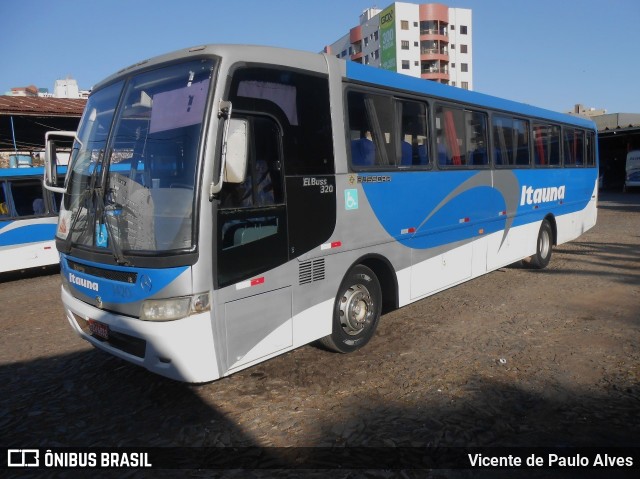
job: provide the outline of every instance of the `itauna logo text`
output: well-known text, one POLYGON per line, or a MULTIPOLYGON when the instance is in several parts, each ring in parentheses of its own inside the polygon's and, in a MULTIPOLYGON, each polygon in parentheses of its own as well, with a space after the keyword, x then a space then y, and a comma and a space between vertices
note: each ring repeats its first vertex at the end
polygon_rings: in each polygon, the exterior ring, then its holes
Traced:
POLYGON ((78 277, 72 273, 69 273, 69 279, 70 283, 92 290, 97 292, 99 290, 99 286, 97 282, 90 281, 84 278, 78 277))
POLYGON ((526 205, 545 203, 565 199, 565 185, 554 187, 533 188, 532 186, 522 185, 520 206, 526 205))

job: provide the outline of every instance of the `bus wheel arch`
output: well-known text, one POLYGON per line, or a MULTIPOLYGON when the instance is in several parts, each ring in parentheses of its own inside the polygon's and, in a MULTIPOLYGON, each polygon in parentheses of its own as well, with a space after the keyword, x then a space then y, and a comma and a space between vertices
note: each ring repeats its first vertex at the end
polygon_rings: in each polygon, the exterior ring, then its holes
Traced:
POLYGON ((398 309, 399 302, 398 295, 398 285, 397 276, 394 269, 389 260, 382 256, 378 255, 369 255, 359 259, 352 267, 356 264, 361 264, 371 269, 376 275, 380 284, 382 292, 382 315, 398 309))

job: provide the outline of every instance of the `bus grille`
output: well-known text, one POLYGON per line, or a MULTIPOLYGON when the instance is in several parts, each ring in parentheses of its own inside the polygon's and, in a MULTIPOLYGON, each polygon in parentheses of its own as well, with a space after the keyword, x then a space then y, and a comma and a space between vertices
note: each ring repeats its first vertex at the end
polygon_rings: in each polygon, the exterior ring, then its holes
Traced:
POLYGON ((109 270, 81 264, 70 260, 67 260, 69 266, 72 270, 98 277, 99 277, 111 280, 133 284, 137 282, 137 273, 133 272, 109 270))
POLYGON ((301 285, 323 280, 324 280, 325 276, 325 259, 318 259, 316 260, 312 260, 300 263, 299 272, 299 284, 301 285))

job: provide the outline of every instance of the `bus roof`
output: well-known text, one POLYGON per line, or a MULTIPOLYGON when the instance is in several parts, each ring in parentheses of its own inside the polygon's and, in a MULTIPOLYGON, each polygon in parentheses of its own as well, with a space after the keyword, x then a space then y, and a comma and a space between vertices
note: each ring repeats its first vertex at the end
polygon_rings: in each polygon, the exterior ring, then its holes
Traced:
POLYGON ((253 45, 211 44, 181 49, 145 60, 125 68, 99 82, 93 89, 96 90, 122 77, 138 71, 170 62, 205 56, 217 56, 223 59, 227 59, 231 62, 242 62, 272 64, 299 68, 318 72, 322 71, 326 72, 326 61, 322 54, 284 48, 253 45))
POLYGON ((432 96, 493 109, 565 123, 595 130, 595 124, 590 120, 484 94, 449 86, 418 78, 336 58, 332 55, 275 47, 250 45, 212 44, 186 48, 145 60, 123 69, 100 82, 94 87, 94 91, 124 75, 167 62, 191 57, 216 55, 222 58, 233 57, 230 61, 243 61, 296 67, 317 71, 326 70, 327 61, 346 63, 346 77, 349 79, 432 96))

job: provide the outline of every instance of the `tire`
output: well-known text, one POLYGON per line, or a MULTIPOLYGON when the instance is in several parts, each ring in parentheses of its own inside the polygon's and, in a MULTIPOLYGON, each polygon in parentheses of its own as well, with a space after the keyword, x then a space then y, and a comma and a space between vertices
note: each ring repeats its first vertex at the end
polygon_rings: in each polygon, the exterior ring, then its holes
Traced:
POLYGON ((553 232, 549 221, 545 219, 542 223, 539 232, 536 244, 536 253, 531 258, 530 266, 535 269, 544 269, 549 263, 552 255, 553 239, 553 232))
POLYGON ((366 345, 372 337, 377 327, 381 312, 382 298, 380 283, 374 272, 366 266, 358 265, 349 271, 343 280, 335 300, 331 335, 321 338, 320 343, 330 350, 342 353, 352 352, 366 345))

